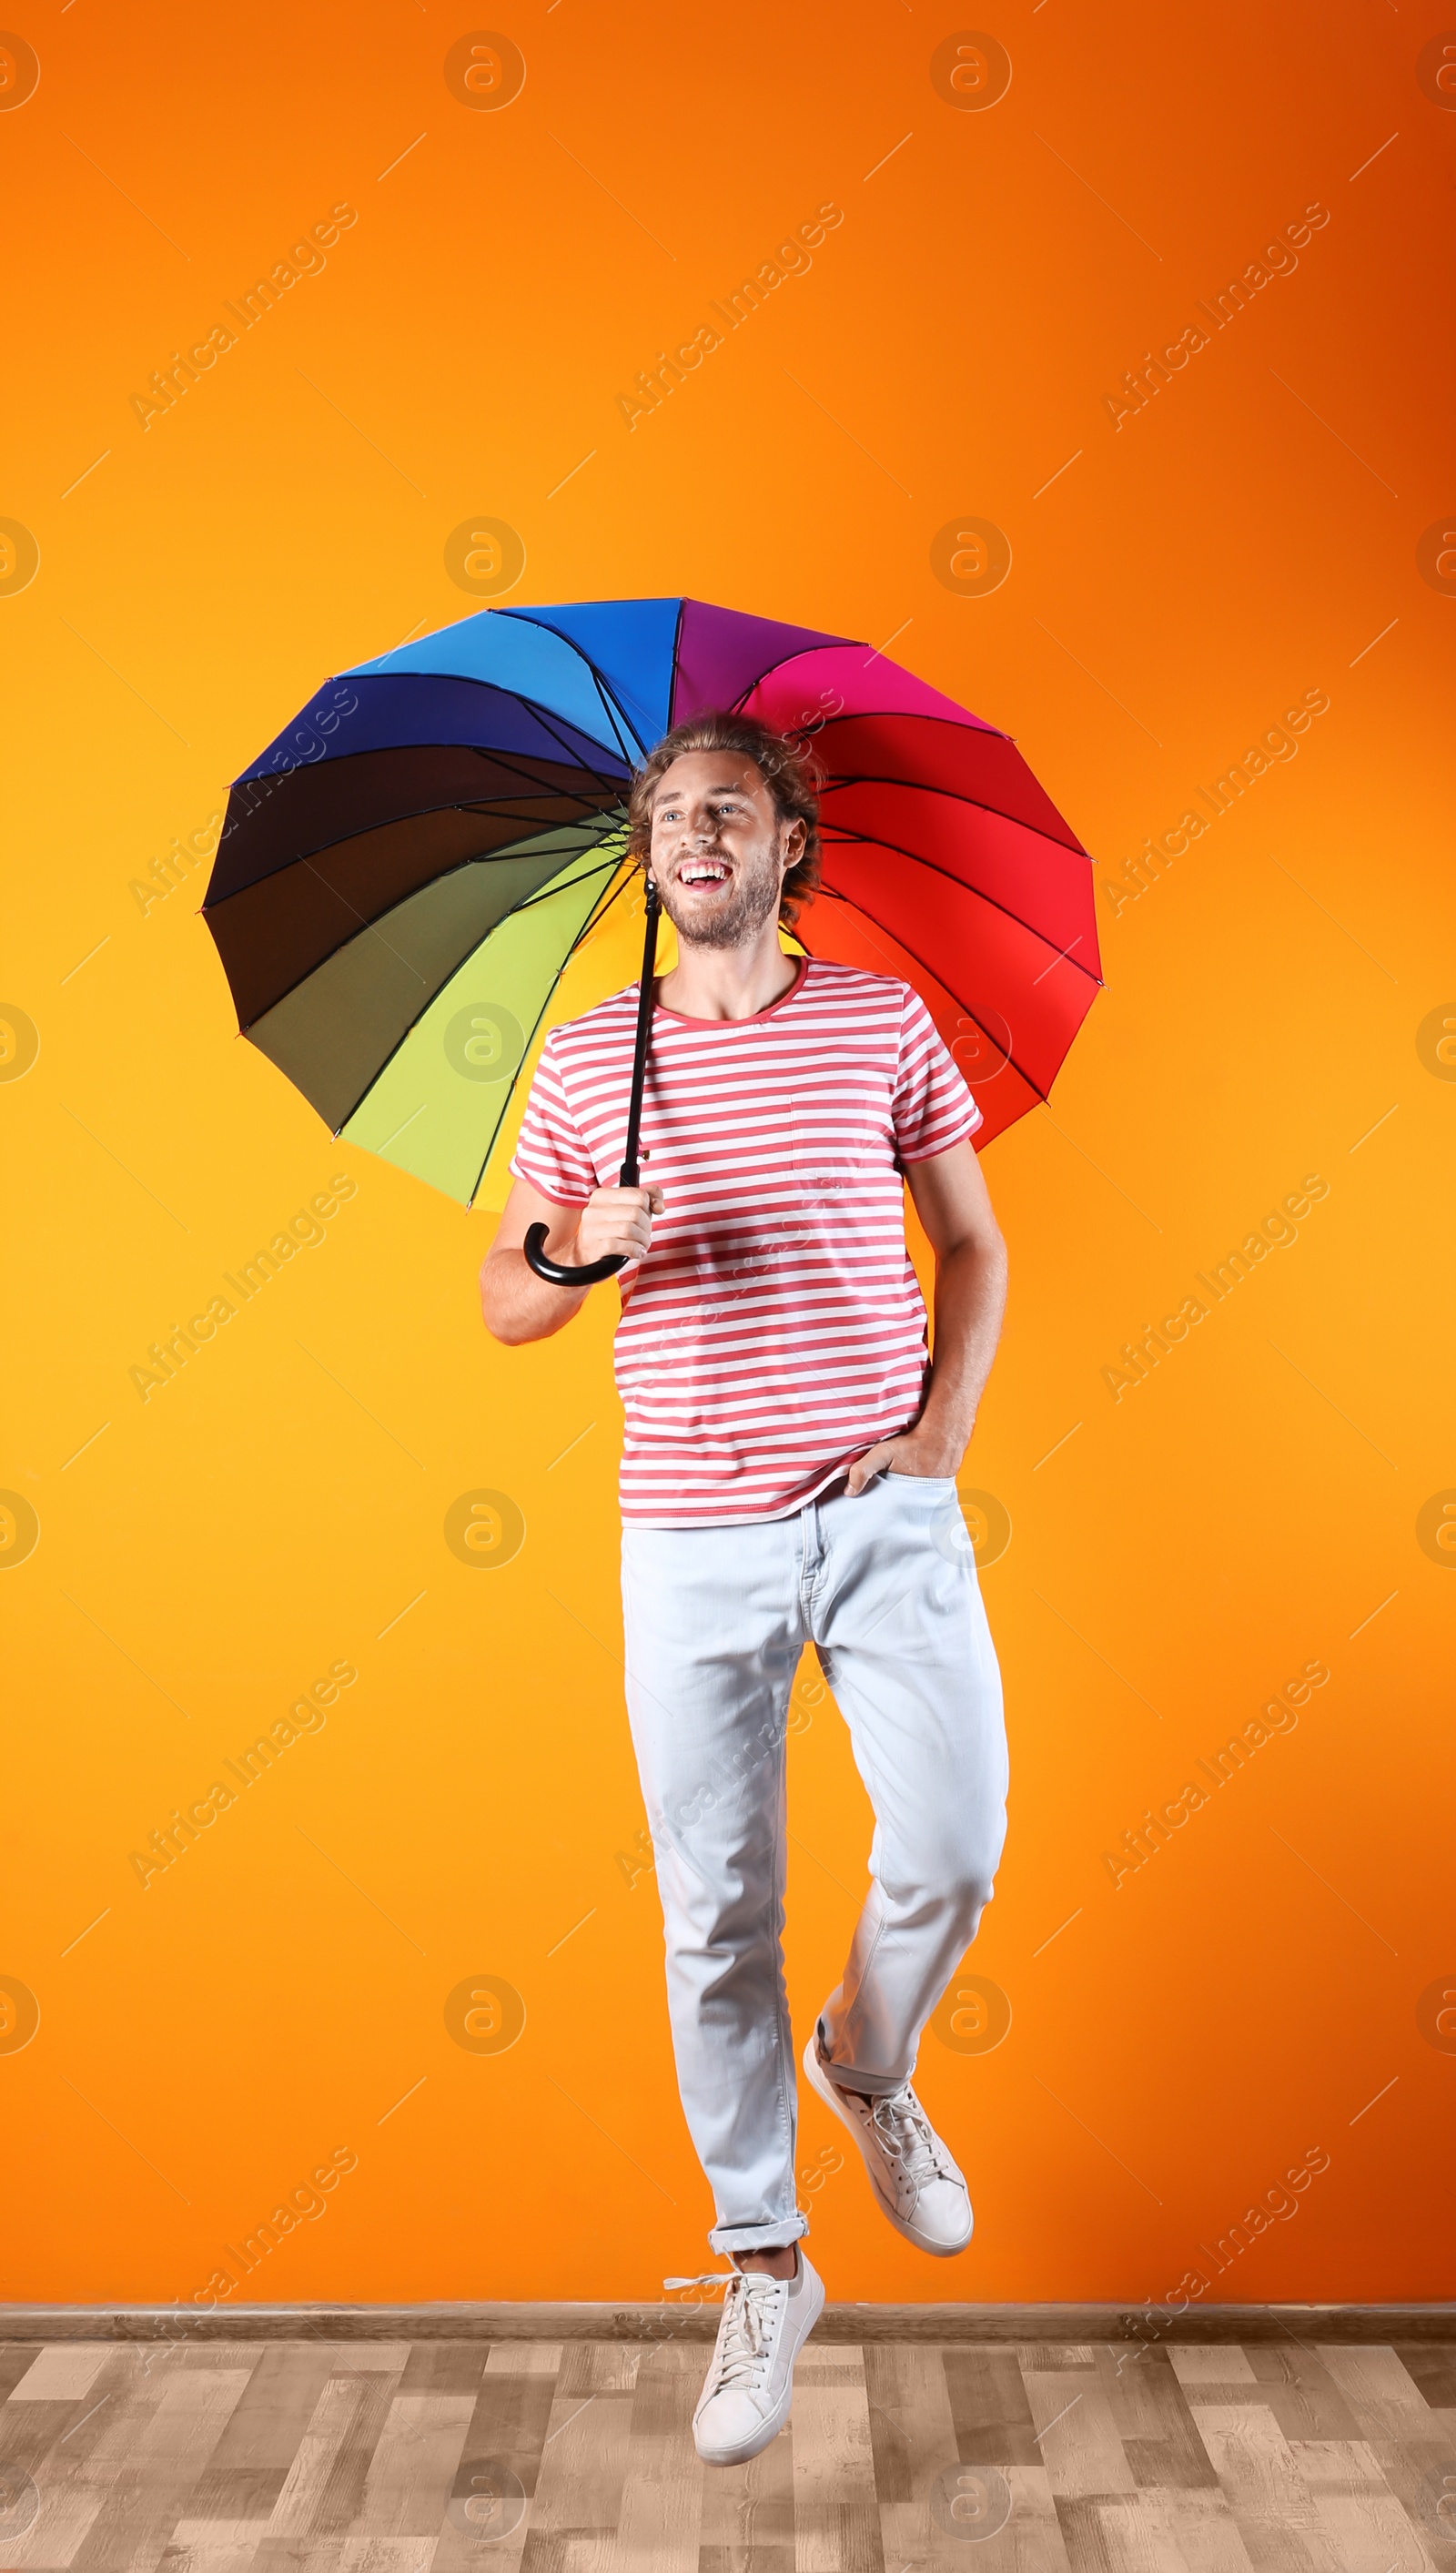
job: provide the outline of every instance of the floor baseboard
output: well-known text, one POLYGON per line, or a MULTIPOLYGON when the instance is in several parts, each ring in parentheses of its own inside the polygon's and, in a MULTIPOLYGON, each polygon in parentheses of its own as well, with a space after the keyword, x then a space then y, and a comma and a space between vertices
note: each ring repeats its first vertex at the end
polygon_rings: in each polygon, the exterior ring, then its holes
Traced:
MULTIPOLYGON (((701 2305, 612 2303, 470 2302, 382 2306, 341 2305, 227 2305, 216 2308, 0 2304, 0 2342, 316 2340, 325 2342, 558 2340, 634 2341, 707 2340, 716 2332, 718 2303, 711 2295, 701 2305)), ((815 2332, 820 2341, 1209 2344, 1287 2340, 1355 2344, 1456 2340, 1456 2302, 1380 2304, 1217 2304, 1183 2309, 1103 2303, 984 2304, 828 2304, 815 2332)))

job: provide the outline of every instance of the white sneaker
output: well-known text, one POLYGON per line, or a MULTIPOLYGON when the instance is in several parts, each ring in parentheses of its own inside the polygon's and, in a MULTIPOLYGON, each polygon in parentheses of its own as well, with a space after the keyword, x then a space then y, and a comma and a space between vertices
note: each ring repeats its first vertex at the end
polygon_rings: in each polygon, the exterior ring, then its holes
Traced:
MULTIPOLYGON (((792 2280, 779 2280, 766 2273, 736 2270, 729 2275, 714 2354, 692 2421, 698 2456, 707 2464, 727 2466, 748 2461, 769 2445, 789 2419, 794 2361, 826 2302, 823 2284, 799 2245, 797 2273, 792 2280)), ((664 2281, 671 2286, 721 2282, 725 2273, 717 2271, 693 2280, 664 2281)))
POLYGON ((816 2031, 810 2036, 803 2060, 805 2074, 816 2093, 846 2125, 859 2145, 881 2207, 899 2232, 925 2251, 944 2257, 959 2253, 971 2243, 974 2221, 966 2180, 942 2140, 938 2137, 908 2081, 892 2094, 869 2097, 839 2088, 822 2060, 816 2031))

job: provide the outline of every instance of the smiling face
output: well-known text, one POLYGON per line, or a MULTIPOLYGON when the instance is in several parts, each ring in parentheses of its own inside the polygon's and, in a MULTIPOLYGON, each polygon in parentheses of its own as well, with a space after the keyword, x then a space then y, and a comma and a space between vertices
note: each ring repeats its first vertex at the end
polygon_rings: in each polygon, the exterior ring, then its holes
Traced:
POLYGON ((768 920, 777 920, 784 876, 804 850, 803 822, 781 820, 768 786, 754 761, 738 752, 700 751, 683 754, 664 772, 652 800, 649 862, 664 908, 683 942, 728 949, 751 944, 768 920))

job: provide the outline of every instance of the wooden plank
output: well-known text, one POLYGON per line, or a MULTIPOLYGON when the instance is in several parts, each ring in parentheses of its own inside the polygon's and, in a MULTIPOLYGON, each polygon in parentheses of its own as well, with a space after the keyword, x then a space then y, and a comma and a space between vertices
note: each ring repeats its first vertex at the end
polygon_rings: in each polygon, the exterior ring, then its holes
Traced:
POLYGON ((1310 2492, 1348 2493, 1357 2490, 1388 2490, 1380 2465, 1369 2443, 1358 2440, 1290 2440, 1290 2451, 1310 2492))
POLYGON ((468 2435, 451 2492, 444 2500, 443 2521, 430 2561, 432 2573, 463 2573, 463 2568, 507 2568, 509 2573, 517 2573, 529 2529, 530 2500, 523 2488, 526 2473, 533 2479, 537 2468, 533 2457, 522 2456, 515 2467, 471 2447, 468 2435))
MULTIPOLYGON (((965 2462, 1003 2466, 1013 2462, 1038 2466, 1044 2462, 1035 2437, 1035 2425, 1026 2382, 1014 2348, 971 2349, 947 2346, 942 2361, 960 2455, 965 2462)), ((1045 2405, 1043 2419, 1060 2409, 1066 2395, 1045 2405)))
POLYGON ((338 2555, 338 2573, 428 2573, 435 2542, 433 2538, 406 2537, 355 2534, 340 2541, 338 2555))
POLYGON ((1186 2573, 1251 2573, 1250 2558, 1225 2494, 1217 2485, 1197 2490, 1184 2489, 1147 2496, 1161 2524, 1164 2561, 1184 2567, 1186 2573))
MULTIPOLYGON (((600 2389, 580 2381, 592 2373, 590 2364, 561 2372, 540 2452, 523 2566, 532 2573, 549 2541, 573 2539, 572 2558, 584 2568, 585 2558, 609 2560, 615 2544, 627 2467, 635 2394, 633 2387, 600 2389)), ((588 2350, 575 2353, 589 2362, 588 2350)))
POLYGON ((430 2393, 468 2394, 472 2401, 478 2392, 487 2356, 486 2346, 476 2341, 421 2342, 411 2345, 397 2390, 407 2395, 430 2393))
MULTIPOLYGON (((616 2540, 611 2534, 567 2530, 545 2535, 532 2527, 527 2535, 521 2561, 523 2573, 612 2573, 616 2562, 616 2540)), ((490 2560, 493 2564, 496 2549, 492 2548, 490 2560)))
POLYGON ((937 2573, 1066 2573, 1091 2561, 1070 2552, 1057 2501, 1044 2468, 1013 2464, 1002 2467, 952 2464, 933 2479, 919 2478, 922 2488, 917 2502, 886 2505, 882 2512, 886 2573, 922 2573, 927 2565, 937 2573), (978 2528, 975 2512, 986 2512, 990 2525, 978 2528), (965 2508, 965 2520, 952 2519, 949 2513, 965 2508))
POLYGON ((395 2390, 368 2461, 358 2513, 348 2535, 395 2538, 438 2537, 444 2496, 450 2489, 474 2409, 473 2393, 407 2393, 395 2390))
POLYGON ((1267 2406, 1254 2401, 1223 2405, 1198 2400, 1192 2408, 1196 2425, 1217 2473, 1255 2573, 1345 2573, 1337 2549, 1329 2538, 1280 2429, 1267 2406))
POLYGON ((110 2344, 79 2342, 48 2346, 40 2350, 9 2392, 9 2402, 61 2401, 81 2402, 105 2367, 112 2353, 110 2344))
POLYGON ((696 2573, 701 2528, 702 2471, 693 2446, 691 2421, 705 2373, 701 2347, 676 2344, 650 2348, 643 2356, 633 2391, 627 2462, 618 2531, 618 2561, 634 2573, 696 2573))
POLYGON ((1456 2409, 1456 2342, 1443 2345, 1396 2341, 1393 2345, 1397 2356, 1430 2407, 1448 2410, 1456 2409))
MULTIPOLYGON (((216 2454, 188 2500, 187 2528, 193 2533, 190 2542, 201 2542, 205 2533, 216 2525, 232 2528, 258 2523, 260 2533, 272 2516, 287 2479, 287 2467, 266 2465, 217 2468, 216 2454)), ((182 2543, 182 2532, 179 2526, 177 2540, 182 2543)))
POLYGON ((1359 2436, 1393 2440, 1430 2433, 1431 2409, 1392 2346, 1352 2347, 1321 2345, 1317 2353, 1354 2416, 1359 2436))
POLYGON ((196 2517, 239 2516, 226 2505, 227 2478, 244 2469, 278 2470, 281 2477, 293 2463, 303 2435, 334 2366, 333 2353, 307 2343, 267 2345, 251 2349, 252 2370, 243 2393, 228 2420, 194 2498, 196 2517), (214 2477, 220 2505, 214 2507, 214 2477))
POLYGON ((1085 2496, 1136 2491, 1138 2484, 1114 2422, 1107 2392, 1094 2371, 1081 2373, 1022 2371, 1032 2415, 1036 2459, 1046 2468, 1054 2495, 1085 2496))
MULTIPOLYGON (((239 2464, 219 2469, 216 2451, 175 2529, 166 2555, 167 2573, 248 2573, 265 2537, 269 2521, 287 2476, 283 2464, 239 2464)), ((293 2423, 295 2437, 304 2426, 302 2413, 293 2423)), ((230 2432, 237 2417, 236 2410, 228 2426, 230 2432)))
POLYGON ((34 2361, 36 2352, 33 2341, 0 2343, 0 2406, 7 2399, 12 2388, 26 2373, 34 2361))
POLYGON ((105 2510, 93 2520, 71 2559, 77 2573, 152 2573, 210 2458, 230 2414, 247 2387, 251 2367, 190 2372, 175 2364, 163 2375, 127 2458, 110 2478, 105 2510))
POLYGON ((883 2547, 863 2352, 846 2349, 805 2354, 795 2371, 792 2462, 796 2573, 883 2573, 883 2547))
MULTIPOLYGON (((1060 2505, 1065 2515, 1074 2507, 1096 2523, 1095 2562, 1099 2573, 1250 2573, 1250 2560, 1224 2495, 1216 2489, 1172 2492, 1141 2491, 1134 2497, 1116 2496, 1060 2505)), ((1069 2548, 1074 2568, 1088 2560, 1076 2539, 1069 2548)))
POLYGON ((864 2355, 862 2346, 821 2347, 811 2340, 801 2351, 795 2370, 795 2386, 802 2380, 824 2384, 863 2383, 864 2355))
MULTIPOLYGON (((697 2573, 794 2573, 795 2558, 792 2544, 774 2544, 761 2540, 737 2543, 732 2546, 700 2546, 697 2573)), ((746 2475, 751 2469, 729 2470, 724 2474, 740 2472, 746 2475)))
MULTIPOLYGON (((38 2501, 37 2513, 26 2532, 4 2539, 5 2565, 20 2573, 27 2567, 68 2568, 107 2502, 111 2483, 121 2470, 119 2462, 111 2468, 98 2470, 86 2460, 67 2461, 61 2472, 47 2470, 35 2477, 38 2501)), ((7 2482, 13 2478, 14 2469, 7 2457, 7 2482)))
POLYGON ((562 2345, 560 2373, 557 2380, 559 2392, 600 2393, 631 2390, 634 2386, 643 2354, 643 2348, 619 2343, 567 2343, 562 2345))
MULTIPOLYGON (((795 2573, 794 2435, 791 2427, 756 2458, 741 2467, 703 2470, 698 2573, 795 2573)), ((619 2573, 630 2573, 619 2557, 619 2573)))
POLYGON ((0 2421, 4 2433, 3 2448, 4 2461, 11 2477, 35 2476, 40 2465, 64 2433, 73 2427, 83 2407, 67 2399, 51 2401, 35 2401, 12 2409, 7 2403, 0 2421))
MULTIPOLYGON (((6 2554, 13 2567, 70 2565, 88 2533, 107 2506, 111 2487, 129 2462, 161 2395, 162 2377, 158 2364, 171 2354, 111 2345, 107 2368, 95 2380, 84 2405, 71 2402, 46 2413, 56 2433, 34 2471, 40 2503, 37 2516, 23 2536, 6 2541, 6 2554)), ((7 2463, 18 2462, 17 2432, 28 2419, 40 2420, 40 2406, 0 2423, 7 2463)))
MULTIPOLYGON (((912 2503, 928 2484, 959 2459, 956 2426, 941 2352, 913 2344, 867 2345, 864 2351, 864 2371, 876 2493, 883 2512, 886 2504, 912 2503)), ((907 2541, 906 2555, 924 2551, 919 2538, 907 2541)), ((900 2542, 886 2533, 887 2555, 900 2542)))
POLYGON ((269 2523, 262 2552, 265 2563, 278 2560, 274 2540, 322 2539, 351 2533, 363 2503, 368 2466, 393 2395, 393 2384, 387 2376, 360 2372, 330 2375, 310 2417, 269 2523))
POLYGON ((1170 2545, 1156 2494, 1140 2491, 1132 2495, 1076 2497, 1087 2519, 1078 2521, 1071 2562, 1080 2568, 1086 2559, 1084 2548, 1100 2573, 1185 2573, 1183 2560, 1175 2545, 1170 2545), (1089 2547, 1088 2536, 1093 2527, 1096 2535, 1089 2547))
POLYGON ((1287 2440, 1350 2441, 1360 2437, 1360 2425, 1317 2352, 1289 2343, 1255 2345, 1248 2354, 1260 2396, 1267 2401, 1287 2440))
POLYGON ((1229 2346, 1202 2348, 1169 2344, 1170 2363, 1179 2384, 1190 2391, 1207 2386, 1247 2386, 1256 2382, 1252 2362, 1241 2348, 1229 2346))
POLYGON ((1387 2485, 1372 2451, 1364 2441, 1291 2441, 1291 2452, 1346 2573, 1426 2573, 1427 2555, 1405 2511, 1387 2485))
POLYGON ((516 2573, 529 2537, 531 2511, 545 2439, 557 2392, 557 2367, 535 2364, 538 2352, 558 2363, 563 2354, 560 2343, 503 2343, 490 2348, 472 2410, 431 2567, 431 2573, 464 2573, 487 2566, 491 2573, 516 2573), (498 2492, 503 2534, 483 2545, 476 2518, 481 2490, 498 2492), (508 2525, 512 2494, 519 2488, 519 2517, 508 2525))
MULTIPOLYGON (((267 2565, 270 2573, 429 2573, 433 2540, 339 2534, 306 2540, 280 2537, 265 2541, 253 2561, 256 2573, 267 2565)), ((174 2573, 170 2562, 165 2573, 174 2573)))
POLYGON ((1105 2395, 1112 2424, 1121 2442, 1135 2482, 1141 2489, 1214 2490, 1218 2481, 1189 2411, 1187 2400, 1166 2348, 1144 2348, 1133 2351, 1104 2349, 1096 2353, 1096 2375, 1105 2395))
POLYGON ((1012 2494, 1012 2512, 1002 2533, 976 2546, 976 2573, 1072 2573, 1073 2566, 1050 2477, 1044 2467, 1012 2463, 1003 2469, 1012 2494))
MULTIPOLYGON (((1456 2439, 1446 2434, 1398 2440, 1369 2440, 1351 2444, 1369 2450, 1385 2485, 1424 2540, 1431 2561, 1448 2573, 1456 2563, 1451 2541, 1456 2538, 1456 2439)), ((1431 2416, 1433 2422, 1446 2417, 1438 2413, 1431 2416)))
POLYGON ((959 2437, 943 2350, 894 2343, 865 2350, 866 2382, 886 2573, 914 2566, 916 2573, 966 2573, 973 2562, 978 2573, 986 2562, 999 2563, 998 2540, 979 2539, 973 2560, 966 2541, 974 2532, 951 2518, 954 2506, 1011 2510, 1013 2499, 1005 2468, 972 2455, 959 2437))
POLYGON ((250 2573, 264 2540, 264 2523, 254 2519, 238 2522, 180 2523, 165 2553, 166 2573, 250 2573))

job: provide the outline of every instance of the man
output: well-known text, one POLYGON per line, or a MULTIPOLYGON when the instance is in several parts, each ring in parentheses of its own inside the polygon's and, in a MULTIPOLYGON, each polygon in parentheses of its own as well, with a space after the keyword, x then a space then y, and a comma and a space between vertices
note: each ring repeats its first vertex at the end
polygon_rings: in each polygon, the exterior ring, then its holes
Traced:
POLYGON ((876 1812, 870 1887, 841 1985, 826 2003, 803 2057, 808 2082, 855 2138, 882 2210, 902 2234, 932 2254, 963 2250, 973 2227, 966 2181, 910 2087, 921 2032, 978 1927, 1004 1843, 1007 1763, 1001 1684, 955 1484, 1000 1332, 1007 1259, 970 1138, 982 1116, 920 999, 904 983, 787 953, 778 936, 819 880, 813 770, 804 752, 748 717, 708 713, 670 731, 633 781, 629 841, 678 933, 678 965, 658 982, 642 1123, 643 1186, 619 1188, 638 996, 630 988, 547 1039, 521 1127, 510 1197, 480 1280, 486 1325, 509 1344, 561 1329, 587 1293, 538 1281, 519 1248, 531 1223, 545 1222, 550 1256, 570 1266, 624 1254, 615 1369, 626 1412, 621 1492, 628 1712, 663 1900, 670 2016, 683 2109, 717 2203, 710 2244, 734 2259, 717 2344, 693 2426, 700 2456, 727 2465, 758 2454, 788 2419, 794 2358, 825 2297, 797 2242, 795 2071, 782 1968, 786 1711, 803 1644, 814 1642, 876 1812), (905 1182, 936 1258, 934 1366, 904 1232, 905 1182))

